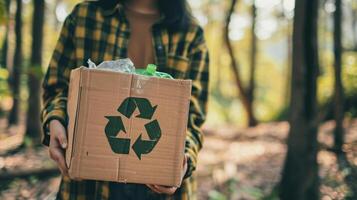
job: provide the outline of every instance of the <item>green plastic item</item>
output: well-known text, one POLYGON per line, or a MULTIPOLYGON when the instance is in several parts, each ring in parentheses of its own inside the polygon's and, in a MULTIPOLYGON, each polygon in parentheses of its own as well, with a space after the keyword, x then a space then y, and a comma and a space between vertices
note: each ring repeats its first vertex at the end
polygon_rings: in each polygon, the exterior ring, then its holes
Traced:
POLYGON ((141 75, 152 76, 162 78, 174 79, 171 75, 167 73, 155 71, 157 70, 157 66, 154 64, 148 64, 146 68, 147 69, 135 69, 135 73, 141 75))

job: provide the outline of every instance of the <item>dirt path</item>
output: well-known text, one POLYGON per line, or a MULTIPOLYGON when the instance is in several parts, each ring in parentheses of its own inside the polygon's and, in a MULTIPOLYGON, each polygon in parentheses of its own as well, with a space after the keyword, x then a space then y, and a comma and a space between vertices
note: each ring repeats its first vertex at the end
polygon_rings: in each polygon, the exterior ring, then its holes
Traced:
MULTIPOLYGON (((280 173, 283 163, 286 150, 285 141, 289 128, 286 122, 261 124, 255 128, 243 129, 228 126, 217 128, 206 127, 204 146, 199 156, 199 165, 197 171, 199 182, 199 199, 214 199, 218 200, 231 199, 260 199, 269 195, 280 179, 280 173)), ((355 197, 351 191, 356 188, 357 178, 356 174, 357 162, 357 120, 345 122, 347 134, 346 139, 347 143, 344 147, 346 154, 345 160, 336 157, 334 153, 323 149, 318 153, 318 161, 320 166, 321 188, 322 200, 337 199, 351 199, 355 197)), ((54 195, 58 187, 59 181, 59 176, 43 178, 31 176, 26 179, 15 179, 11 181, 0 181, 0 199, 42 199, 54 195)), ((46 148, 41 148, 36 150, 31 149, 23 150, 12 155, 0 155, 0 173, 9 170, 53 166, 53 162, 48 159, 46 148)), ((319 140, 324 148, 332 145, 332 138, 333 122, 327 122, 320 127, 319 140)), ((0 132, 0 151, 6 151, 2 145, 16 144, 16 141, 9 142, 10 137, 6 137, 4 131, 0 132)), ((16 134, 10 134, 13 140, 19 140, 20 136, 16 134)))

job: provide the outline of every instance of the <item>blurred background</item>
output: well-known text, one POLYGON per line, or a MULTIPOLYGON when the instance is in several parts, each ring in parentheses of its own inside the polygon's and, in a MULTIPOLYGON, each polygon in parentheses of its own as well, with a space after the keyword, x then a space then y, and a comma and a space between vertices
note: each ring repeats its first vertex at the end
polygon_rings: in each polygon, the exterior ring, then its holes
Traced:
MULTIPOLYGON (((351 0, 250 0, 188 0, 194 15, 204 29, 210 53, 210 93, 207 120, 204 127, 205 139, 204 147, 199 156, 199 165, 197 171, 199 191, 199 199, 223 200, 228 199, 286 199, 296 191, 304 198, 308 193, 312 199, 357 199, 357 0, 351 0)), ((53 197, 58 188, 59 172, 48 156, 47 149, 40 145, 41 131, 39 121, 41 82, 54 49, 63 22, 78 0, 0 0, 0 199, 43 199, 53 197)))

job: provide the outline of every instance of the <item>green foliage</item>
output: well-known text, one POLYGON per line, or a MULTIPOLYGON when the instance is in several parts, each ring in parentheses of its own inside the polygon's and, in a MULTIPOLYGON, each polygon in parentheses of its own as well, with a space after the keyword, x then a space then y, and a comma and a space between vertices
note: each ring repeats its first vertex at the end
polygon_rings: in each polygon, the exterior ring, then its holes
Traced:
POLYGON ((41 66, 39 65, 35 65, 27 68, 27 73, 33 75, 39 79, 41 79, 42 78, 44 74, 41 66))
POLYGON ((220 192, 216 190, 212 190, 211 192, 210 190, 208 197, 209 195, 209 200, 227 200, 227 197, 223 194, 220 192))
POLYGON ((253 198, 254 199, 259 199, 263 198, 264 195, 261 189, 253 187, 246 187, 244 188, 243 189, 242 187, 241 192, 246 194, 253 198))
POLYGON ((343 67, 343 83, 346 91, 345 92, 347 96, 352 95, 357 95, 357 52, 345 52, 343 58, 344 62, 343 67))
MULTIPOLYGON (((332 52, 328 51, 322 51, 321 54, 322 60, 320 66, 320 74, 318 80, 318 96, 319 110, 326 113, 324 120, 328 120, 333 118, 333 103, 334 81, 334 73, 333 56, 332 52)), ((344 108, 347 113, 347 116, 352 117, 357 117, 357 52, 351 52, 344 52, 343 55, 342 78, 344 90, 345 99, 345 103, 344 108)), ((284 120, 288 119, 288 111, 289 105, 285 105, 281 111, 276 113, 274 120, 284 120)))
POLYGON ((209 199, 212 200, 224 200, 233 199, 237 199, 238 191, 238 187, 237 183, 238 183, 237 179, 233 177, 224 182, 218 189, 210 191, 208 195, 209 199))
POLYGON ((238 185, 238 181, 237 179, 233 177, 233 178, 228 179, 227 183, 228 187, 228 191, 230 199, 236 199, 236 197, 238 194, 238 189, 237 191, 238 185))
POLYGON ((263 200, 277 200, 281 199, 279 197, 279 186, 275 186, 269 195, 264 196, 260 199, 263 200))
POLYGON ((25 148, 28 148, 34 146, 33 139, 29 138, 31 137, 25 136, 24 139, 23 143, 25 148))
POLYGON ((34 185, 37 183, 38 183, 39 180, 38 179, 36 176, 30 176, 29 179, 30 183, 34 185))
POLYGON ((9 75, 8 70, 3 68, 0 68, 0 101, 2 96, 3 97, 4 97, 10 94, 8 86, 8 80, 7 82, 9 75))
POLYGON ((263 200, 278 200, 279 198, 278 196, 279 192, 278 187, 272 188, 274 189, 270 192, 272 193, 267 194, 262 190, 256 187, 243 187, 238 185, 238 180, 235 178, 230 178, 216 189, 209 192, 208 196, 210 200, 220 200, 237 199, 246 198, 250 199, 263 200))
POLYGON ((5 23, 7 20, 7 14, 5 2, 6 1, 2 0, 0 2, 0 25, 6 24, 5 23))

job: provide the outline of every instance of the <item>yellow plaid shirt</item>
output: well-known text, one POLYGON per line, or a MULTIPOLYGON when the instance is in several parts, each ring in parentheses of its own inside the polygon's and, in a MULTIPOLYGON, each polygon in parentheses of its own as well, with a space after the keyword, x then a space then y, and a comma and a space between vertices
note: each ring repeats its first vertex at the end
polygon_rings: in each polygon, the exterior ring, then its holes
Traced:
MULTIPOLYGON (((138 184, 126 184, 98 181, 76 181, 63 178, 58 193, 58 199, 161 199, 196 199, 196 184, 194 171, 197 164, 197 154, 202 147, 203 137, 201 127, 205 119, 208 93, 209 67, 209 58, 202 28, 193 23, 184 30, 174 32, 170 32, 160 24, 164 15, 159 22, 153 25, 152 30, 155 61, 159 71, 169 73, 176 79, 192 79, 192 91, 185 148, 185 152, 188 157, 188 169, 182 185, 173 196, 168 196, 155 193, 145 186, 138 184)), ((108 60, 127 57, 127 46, 130 35, 129 24, 120 4, 110 9, 104 9, 95 2, 83 2, 77 4, 65 21, 43 82, 44 93, 43 98, 44 107, 42 111, 42 120, 44 131, 43 141, 44 145, 49 145, 48 122, 53 119, 57 119, 66 127, 69 120, 66 112, 67 96, 70 72, 74 67, 87 66, 87 59, 89 58, 96 63, 108 60)))

